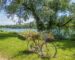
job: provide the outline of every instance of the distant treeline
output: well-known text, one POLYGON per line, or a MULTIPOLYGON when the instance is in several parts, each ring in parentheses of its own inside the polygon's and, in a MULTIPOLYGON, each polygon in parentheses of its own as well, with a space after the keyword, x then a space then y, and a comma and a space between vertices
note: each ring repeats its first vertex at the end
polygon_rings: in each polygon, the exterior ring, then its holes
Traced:
POLYGON ((0 28, 36 28, 36 24, 33 22, 30 23, 22 24, 10 25, 0 25, 0 28))

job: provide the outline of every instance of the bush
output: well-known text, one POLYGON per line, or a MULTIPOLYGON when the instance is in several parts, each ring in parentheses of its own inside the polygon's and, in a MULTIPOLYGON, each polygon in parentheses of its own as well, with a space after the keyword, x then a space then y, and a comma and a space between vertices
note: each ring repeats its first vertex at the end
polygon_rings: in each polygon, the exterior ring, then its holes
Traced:
POLYGON ((3 30, 0 30, 0 32, 3 32, 3 30))
POLYGON ((31 31, 27 31, 20 34, 27 39, 34 40, 36 40, 40 38, 40 36, 38 32, 31 31))
POLYGON ((53 33, 49 32, 50 33, 45 33, 44 37, 46 42, 53 42, 55 39, 53 33))
POLYGON ((75 34, 72 34, 70 40, 71 40, 75 41, 75 34))
POLYGON ((25 41, 25 39, 30 40, 34 40, 32 41, 39 40, 45 40, 47 42, 51 42, 55 40, 54 37, 54 36, 50 31, 50 33, 38 32, 31 31, 27 31, 19 34, 20 36, 19 37, 24 39, 25 41))

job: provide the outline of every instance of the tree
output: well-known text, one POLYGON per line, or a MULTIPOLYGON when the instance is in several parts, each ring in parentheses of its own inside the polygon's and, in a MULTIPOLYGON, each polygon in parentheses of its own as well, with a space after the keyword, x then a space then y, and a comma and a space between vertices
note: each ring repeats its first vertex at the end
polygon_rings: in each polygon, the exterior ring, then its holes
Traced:
POLYGON ((42 30, 40 31, 45 30, 49 30, 53 28, 55 26, 59 24, 57 24, 58 18, 57 20, 59 11, 61 14, 61 12, 65 12, 68 11, 69 5, 70 0, 55 0, 57 1, 53 0, 11 0, 13 1, 9 0, 10 2, 9 6, 7 3, 8 0, 3 0, 4 2, 5 8, 7 12, 10 16, 12 16, 16 14, 19 18, 23 18, 25 21, 28 17, 29 19, 29 16, 33 15, 32 16, 35 18, 36 24, 38 31, 42 30))

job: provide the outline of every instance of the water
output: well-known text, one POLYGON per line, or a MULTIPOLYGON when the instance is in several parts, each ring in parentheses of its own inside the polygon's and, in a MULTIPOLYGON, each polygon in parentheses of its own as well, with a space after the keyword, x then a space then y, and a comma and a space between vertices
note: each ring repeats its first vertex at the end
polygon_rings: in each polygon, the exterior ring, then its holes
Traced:
MULTIPOLYGON (((13 28, 15 29, 11 28, 0 28, 1 31, 8 32, 24 32, 29 30, 34 31, 35 31, 36 33, 37 29, 31 29, 19 28, 13 28)), ((61 35, 67 38, 69 38, 71 34, 75 34, 75 31, 72 31, 72 29, 69 29, 69 34, 66 34, 64 36, 65 30, 63 30, 62 28, 61 33, 57 32, 57 29, 53 29, 55 30, 51 30, 55 33, 53 34, 60 35, 61 35)), ((68 31, 66 32, 68 33, 68 31)))
MULTIPOLYGON (((23 28, 0 28, 1 31, 10 32, 22 32, 30 30, 33 31, 37 31, 37 29, 33 29, 23 28)), ((53 29, 52 31, 56 34, 60 34, 57 32, 57 29, 53 29)), ((70 34, 74 33, 75 35, 75 32, 73 31, 71 30, 73 29, 69 29, 69 34, 70 34)), ((65 30, 62 29, 61 32, 61 34, 64 34, 65 30)), ((67 30, 67 32, 68 32, 68 31, 67 30)))
POLYGON ((22 29, 19 28, 15 29, 17 28, 12 29, 14 28, 0 28, 1 31, 12 32, 23 32, 29 30, 36 31, 36 29, 30 29, 20 28, 22 29))

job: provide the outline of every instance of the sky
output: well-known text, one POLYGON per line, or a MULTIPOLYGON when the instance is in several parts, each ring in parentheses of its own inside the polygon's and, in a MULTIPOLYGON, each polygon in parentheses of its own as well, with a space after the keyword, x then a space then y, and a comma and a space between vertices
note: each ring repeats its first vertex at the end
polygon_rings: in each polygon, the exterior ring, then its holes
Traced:
MULTIPOLYGON (((7 18, 7 14, 2 10, 0 13, 0 25, 13 25, 17 23, 18 21, 18 17, 16 16, 15 15, 14 19, 10 18, 7 18)), ((27 21, 23 22, 25 23, 32 22, 34 20, 31 16, 27 21)))
POLYGON ((75 2, 75 0, 72 0, 72 2, 75 2))
POLYGON ((1 11, 0 14, 0 25, 10 25, 11 23, 11 25, 15 24, 12 20, 7 18, 6 13, 3 11, 1 11))
MULTIPOLYGON (((12 25, 16 24, 16 23, 18 19, 17 16, 15 16, 14 21, 10 18, 7 18, 6 13, 3 11, 1 11, 0 14, 0 25, 12 25), (15 20, 16 22, 14 22, 15 20)), ((31 16, 29 20, 24 23, 26 23, 30 22, 34 20, 31 16)), ((72 2, 75 2, 75 0, 72 0, 72 2)))

